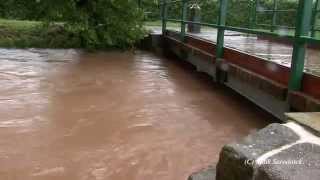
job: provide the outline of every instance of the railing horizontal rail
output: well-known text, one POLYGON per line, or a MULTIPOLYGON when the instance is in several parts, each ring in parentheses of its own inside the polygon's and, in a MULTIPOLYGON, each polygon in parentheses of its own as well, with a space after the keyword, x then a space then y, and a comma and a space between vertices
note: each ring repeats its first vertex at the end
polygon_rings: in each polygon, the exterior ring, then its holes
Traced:
POLYGON ((305 42, 315 44, 320 44, 320 40, 318 39, 313 38, 308 36, 301 36, 300 39, 301 37, 301 41, 302 39, 304 43, 305 42))
POLYGON ((222 27, 216 24, 213 24, 200 22, 188 21, 183 21, 188 24, 193 24, 200 25, 208 27, 217 28, 222 27))
POLYGON ((183 1, 181 0, 175 0, 173 1, 168 1, 164 3, 165 2, 158 3, 161 5, 167 4, 166 5, 170 4, 179 3, 183 1))
POLYGON ((183 21, 178 19, 173 19, 167 18, 166 21, 174 22, 178 22, 181 23, 183 21))
POLYGON ((295 29, 295 27, 286 26, 278 25, 263 24, 255 24, 258 26, 272 27, 282 28, 291 29, 295 29))
POLYGON ((297 11, 293 9, 285 10, 278 10, 280 9, 274 10, 259 10, 258 8, 257 12, 295 12, 297 11))
POLYGON ((265 31, 249 29, 249 28, 234 27, 230 26, 225 26, 227 27, 220 27, 222 28, 226 29, 224 30, 235 31, 245 33, 251 34, 262 35, 272 36, 280 38, 294 39, 292 38, 295 36, 291 35, 285 35, 278 33, 265 31))
MULTIPOLYGON (((217 28, 221 28, 225 30, 240 32, 245 33, 258 35, 262 35, 273 36, 279 38, 285 38, 290 40, 293 41, 294 37, 294 35, 285 35, 278 33, 265 31, 249 29, 250 28, 244 28, 228 26, 220 26, 216 24, 205 23, 199 22, 188 21, 184 21, 176 19, 166 19, 167 21, 174 22, 179 22, 179 23, 183 22, 187 24, 193 24, 200 25, 208 27, 217 28)), ((306 36, 301 36, 300 38, 302 42, 317 44, 318 42, 320 45, 320 40, 318 39, 306 36)))
POLYGON ((216 24, 212 24, 199 22, 188 21, 184 21, 176 19, 166 19, 166 21, 175 22, 179 22, 179 23, 183 22, 187 24, 195 24, 209 27, 216 28, 221 28, 225 30, 234 31, 251 34, 262 35, 274 36, 277 37, 291 39, 295 36, 291 35, 285 35, 273 32, 264 31, 251 29, 247 28, 236 27, 228 26, 221 26, 216 24))

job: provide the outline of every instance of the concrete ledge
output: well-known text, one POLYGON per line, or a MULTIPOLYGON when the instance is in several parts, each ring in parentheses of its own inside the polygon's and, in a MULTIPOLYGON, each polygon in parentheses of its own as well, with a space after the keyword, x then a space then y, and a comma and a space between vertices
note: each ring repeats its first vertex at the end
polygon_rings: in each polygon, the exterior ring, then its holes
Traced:
POLYGON ((289 102, 291 107, 296 110, 302 112, 319 112, 320 110, 320 101, 310 96, 308 96, 300 92, 290 92, 289 95, 289 102))
POLYGON ((211 76, 211 77, 215 78, 216 74, 216 68, 215 63, 214 56, 202 50, 183 43, 180 41, 170 37, 168 37, 165 39, 171 43, 168 44, 173 44, 176 46, 169 46, 172 52, 181 59, 186 61, 190 63, 196 67, 198 72, 204 72, 211 76))
POLYGON ((234 64, 229 64, 229 68, 228 75, 236 78, 261 90, 271 95, 280 100, 286 100, 287 88, 287 87, 274 81, 268 79, 260 75, 240 67, 234 64))
POLYGON ((312 132, 319 136, 320 134, 320 112, 317 112, 313 113, 286 113, 286 115, 289 121, 293 121, 305 127, 312 132))
POLYGON ((140 48, 144 50, 152 51, 153 52, 160 55, 163 54, 162 43, 162 36, 159 34, 155 34, 151 33, 140 41, 137 45, 140 48))
POLYGON ((285 116, 284 115, 285 112, 287 112, 287 102, 283 100, 280 100, 269 94, 255 87, 250 85, 250 84, 236 78, 236 77, 232 76, 228 76, 228 80, 224 84, 237 92, 265 110, 269 112, 281 120, 284 120, 285 116))

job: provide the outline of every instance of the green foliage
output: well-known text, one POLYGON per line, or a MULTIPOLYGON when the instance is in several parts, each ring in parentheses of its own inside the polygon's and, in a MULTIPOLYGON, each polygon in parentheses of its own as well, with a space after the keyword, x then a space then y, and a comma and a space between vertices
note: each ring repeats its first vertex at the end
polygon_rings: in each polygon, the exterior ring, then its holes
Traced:
POLYGON ((35 21, 6 20, 0 18, 0 46, 3 47, 26 48, 34 47, 41 48, 80 48, 80 44, 81 40, 77 35, 71 31, 67 30, 63 25, 59 24, 53 24, 49 26, 42 25, 43 23, 35 21))
POLYGON ((159 20, 161 16, 160 11, 160 2, 159 4, 158 0, 142 0, 141 3, 141 7, 144 13, 144 20, 150 21, 154 21, 159 20))
POLYGON ((54 44, 58 41, 64 40, 65 36, 80 39, 78 46, 86 48, 111 48, 109 47, 125 48, 133 46, 135 42, 144 37, 145 33, 142 22, 143 20, 143 12, 139 9, 135 0, 54 0, 56 1, 48 0, 6 0, 8 1, 0 0, 4 2, 0 6, 0 15, 7 18, 24 19, 31 19, 45 21, 48 28, 57 22, 61 22, 60 25, 64 31, 63 35, 58 35, 55 40, 50 41, 54 44))
MULTIPOLYGON (((250 6, 250 4, 254 4, 254 0, 228 0, 228 6, 227 25, 233 26, 244 27, 250 27, 250 20, 252 18, 253 6, 250 6)), ((201 21, 207 23, 217 23, 217 19, 219 12, 219 0, 194 0, 190 2, 190 6, 194 3, 198 3, 201 9, 201 21)), ((295 24, 296 13, 291 11, 292 12, 281 12, 277 13, 277 24, 283 26, 289 26, 293 27, 295 24)), ((174 3, 170 5, 168 13, 168 17, 174 19, 181 19, 181 3, 174 3)), ((297 7, 297 0, 278 0, 278 9, 285 10, 295 10, 297 7)), ((258 12, 257 15, 257 24, 266 24, 271 25, 272 19, 272 14, 269 12, 258 12)), ((259 0, 258 7, 257 5, 258 10, 272 10, 273 6, 273 0, 259 0)), ((150 10, 150 4, 148 7, 148 11, 158 12, 160 9, 157 4, 154 4, 153 9, 154 10, 150 10)), ((154 20, 153 17, 146 20, 150 21, 154 20)))
POLYGON ((0 15, 2 18, 13 19, 24 20, 22 19, 36 20, 41 19, 39 18, 43 15, 43 11, 40 9, 38 1, 34 0, 0 0, 0 15))

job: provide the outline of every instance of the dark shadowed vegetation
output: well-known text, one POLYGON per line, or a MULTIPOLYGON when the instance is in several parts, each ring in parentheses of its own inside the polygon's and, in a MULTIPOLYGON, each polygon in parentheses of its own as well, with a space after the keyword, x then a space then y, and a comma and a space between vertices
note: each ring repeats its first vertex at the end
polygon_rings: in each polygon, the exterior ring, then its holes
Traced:
MULTIPOLYGON (((227 24, 229 25, 243 27, 250 27, 250 17, 251 19, 253 14, 254 9, 253 5, 254 1, 252 0, 228 0, 228 9, 227 24)), ((218 0, 190 0, 189 2, 190 6, 195 3, 197 3, 201 9, 201 16, 202 22, 211 23, 217 23, 217 20, 219 12, 219 5, 218 0)), ((160 7, 158 2, 150 0, 142 5, 147 13, 147 20, 152 21, 157 20, 160 16, 159 11, 160 7)), ((278 14, 277 20, 277 24, 284 26, 294 26, 295 22, 296 12, 283 12, 278 14)), ((169 18, 176 19, 181 19, 181 3, 171 3, 168 14, 169 18)), ((297 8, 297 0, 278 0, 278 9, 285 10, 293 10, 297 8)), ((266 13, 260 12, 257 15, 257 20, 258 24, 271 24, 272 20, 272 14, 269 12, 266 13)), ((257 9, 261 11, 264 10, 269 10, 273 9, 273 0, 259 0, 257 5, 257 9)))
MULTIPOLYGON (((156 24, 160 25, 160 0, 141 0, 141 8, 138 7, 138 0, 31 0, 0 0, 0 16, 3 20, 0 21, 0 46, 11 47, 33 47, 64 48, 68 47, 81 48, 126 48, 131 47, 145 35, 144 22, 149 22, 146 24, 156 24)), ((228 7, 227 25, 232 26, 253 28, 263 30, 270 30, 273 18, 272 13, 265 11, 273 9, 273 0, 259 0, 257 7, 256 23, 253 18, 254 10, 254 0, 229 0, 228 7)), ((285 26, 290 27, 295 27, 297 0, 282 0, 278 2, 278 9, 291 11, 277 13, 276 25, 284 26, 278 29, 282 31, 285 26)), ((219 12, 219 0, 189 0, 189 6, 197 3, 201 9, 201 21, 207 23, 217 23, 217 19, 219 12)), ((172 3, 168 11, 168 18, 175 19, 181 19, 181 3, 172 3)), ((291 33, 293 29, 287 29, 286 32, 291 33)))
POLYGON ((141 39, 144 35, 145 31, 143 28, 143 13, 138 7, 136 0, 54 0, 0 0, 0 14, 1 18, 13 20, 15 21, 1 20, 0 24, 1 40, 0 45, 8 47, 69 47, 94 48, 125 48, 133 46, 135 42, 141 39))

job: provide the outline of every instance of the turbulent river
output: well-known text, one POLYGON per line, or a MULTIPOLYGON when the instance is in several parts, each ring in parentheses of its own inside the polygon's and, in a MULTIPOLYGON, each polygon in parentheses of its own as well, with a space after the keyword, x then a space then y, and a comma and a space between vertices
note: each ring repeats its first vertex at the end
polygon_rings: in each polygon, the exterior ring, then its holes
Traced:
POLYGON ((218 160, 218 154, 224 144, 231 142, 269 123, 272 118, 244 99, 228 89, 215 85, 210 78, 195 72, 191 67, 176 60, 159 57, 145 51, 129 52, 99 52, 91 53, 78 50, 0 49, 0 180, 135 180, 185 180, 189 174, 204 167, 215 164, 218 160))

